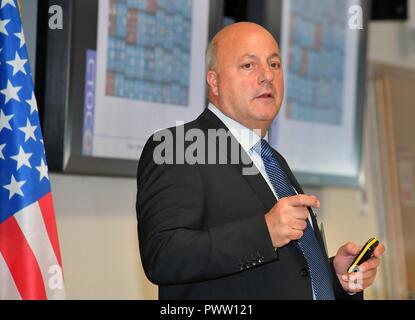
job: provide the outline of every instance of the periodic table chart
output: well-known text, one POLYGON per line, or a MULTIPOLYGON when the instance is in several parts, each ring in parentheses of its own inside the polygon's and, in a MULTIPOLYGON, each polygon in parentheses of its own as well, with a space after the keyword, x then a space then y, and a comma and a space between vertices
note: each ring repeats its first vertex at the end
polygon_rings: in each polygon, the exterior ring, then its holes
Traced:
POLYGON ((285 110, 287 118, 338 126, 342 121, 344 74, 344 64, 346 36, 347 16, 345 16, 347 1, 320 0, 316 1, 302 0, 292 0, 290 11, 291 20, 289 38, 286 101, 286 106, 285 110))
POLYGON ((98 13, 98 26, 96 50, 86 50, 86 86, 84 114, 83 154, 97 157, 136 160, 149 137, 158 130, 194 120, 205 109, 205 54, 208 38, 209 12, 209 0, 99 0, 98 13))
POLYGON ((109 0, 109 11, 106 83, 105 87, 106 95, 111 96, 170 105, 188 106, 189 101, 190 61, 192 17, 192 0, 109 0))

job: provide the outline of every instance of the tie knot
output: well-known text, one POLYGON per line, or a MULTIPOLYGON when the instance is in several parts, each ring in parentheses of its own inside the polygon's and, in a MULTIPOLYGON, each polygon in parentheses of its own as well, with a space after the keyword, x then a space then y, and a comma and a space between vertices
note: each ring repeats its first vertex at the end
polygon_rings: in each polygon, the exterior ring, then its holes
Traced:
POLYGON ((256 143, 252 148, 255 152, 263 158, 267 159, 271 158, 273 154, 273 150, 272 148, 266 140, 262 139, 256 143))

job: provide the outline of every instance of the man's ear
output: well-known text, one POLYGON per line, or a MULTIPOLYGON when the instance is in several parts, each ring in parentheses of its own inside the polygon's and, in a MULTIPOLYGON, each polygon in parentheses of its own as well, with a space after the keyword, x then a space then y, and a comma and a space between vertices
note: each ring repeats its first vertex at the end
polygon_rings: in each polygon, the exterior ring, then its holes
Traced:
POLYGON ((209 70, 207 74, 207 82, 210 90, 213 95, 217 96, 219 95, 218 82, 218 75, 215 71, 211 70, 209 70))

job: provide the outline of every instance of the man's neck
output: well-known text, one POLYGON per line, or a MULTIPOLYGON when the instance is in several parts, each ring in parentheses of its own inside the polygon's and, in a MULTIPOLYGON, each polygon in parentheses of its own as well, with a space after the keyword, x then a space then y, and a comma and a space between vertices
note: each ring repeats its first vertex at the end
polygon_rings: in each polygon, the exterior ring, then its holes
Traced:
POLYGON ((255 132, 258 135, 263 138, 267 135, 270 125, 269 121, 265 122, 266 121, 262 122, 255 121, 251 123, 251 122, 242 121, 238 119, 234 116, 225 111, 225 110, 216 104, 210 101, 209 103, 217 109, 223 114, 234 121, 238 122, 238 123, 246 128, 251 130, 255 132))

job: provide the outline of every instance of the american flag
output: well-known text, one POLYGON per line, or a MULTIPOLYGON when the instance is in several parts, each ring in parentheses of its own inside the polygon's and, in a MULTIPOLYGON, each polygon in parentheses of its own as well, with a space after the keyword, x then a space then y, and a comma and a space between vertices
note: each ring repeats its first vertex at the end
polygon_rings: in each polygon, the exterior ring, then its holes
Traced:
POLYGON ((46 158, 42 137, 36 100, 34 95, 32 78, 21 21, 19 3, 15 0, 0 0, 0 299, 63 299, 65 295, 61 258, 46 158))

